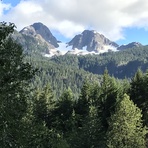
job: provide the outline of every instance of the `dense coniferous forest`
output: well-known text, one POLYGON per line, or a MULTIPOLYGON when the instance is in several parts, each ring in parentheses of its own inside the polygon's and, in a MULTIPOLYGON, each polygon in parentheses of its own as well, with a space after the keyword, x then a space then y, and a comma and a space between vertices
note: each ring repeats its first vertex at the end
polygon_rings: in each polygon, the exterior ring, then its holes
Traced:
POLYGON ((68 55, 49 58, 45 58, 38 54, 24 54, 23 48, 10 37, 10 34, 14 32, 14 24, 1 23, 0 28, 0 136, 0 147, 5 148, 90 148, 147 148, 148 105, 147 97, 148 95, 148 72, 146 71, 148 62, 147 61, 148 47, 135 48, 121 51, 115 53, 111 52, 98 55, 77 56, 73 55, 68 55))
POLYGON ((51 58, 47 58, 42 56, 38 53, 34 54, 35 53, 27 54, 27 59, 31 64, 32 65, 38 69, 39 69, 39 73, 36 76, 36 80, 38 80, 33 82, 38 84, 37 85, 42 87, 45 83, 49 82, 51 85, 55 95, 58 97, 61 95, 63 91, 69 87, 71 88, 77 99, 84 80, 87 79, 100 83, 100 81, 105 69, 107 69, 110 75, 116 78, 121 80, 126 79, 130 80, 134 76, 138 69, 141 69, 145 73, 148 67, 148 46, 142 46, 144 47, 137 48, 133 48, 124 50, 117 52, 111 52, 105 53, 98 55, 87 55, 83 56, 71 55, 67 54, 62 56, 55 56, 51 58))

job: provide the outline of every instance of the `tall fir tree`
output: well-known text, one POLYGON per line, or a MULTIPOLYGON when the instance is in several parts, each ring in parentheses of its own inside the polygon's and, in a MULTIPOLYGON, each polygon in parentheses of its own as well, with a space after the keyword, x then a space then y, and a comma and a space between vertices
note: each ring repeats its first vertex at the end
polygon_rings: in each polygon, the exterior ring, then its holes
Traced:
POLYGON ((132 80, 130 84, 131 85, 130 90, 130 95, 131 101, 132 99, 134 103, 137 104, 138 107, 142 110, 144 125, 148 126, 148 98, 147 100, 148 92, 148 72, 144 73, 139 69, 138 70, 132 80))
POLYGON ((111 117, 109 121, 109 128, 107 134, 107 146, 110 148, 128 148, 126 147, 133 148, 145 148, 146 146, 146 142, 145 138, 147 131, 145 127, 143 127, 142 122, 142 117, 141 110, 135 105, 134 105, 133 101, 130 100, 129 96, 125 94, 122 101, 118 103, 116 107, 116 111, 111 117))
POLYGON ((23 135, 24 131, 22 130, 23 128, 22 120, 26 113, 27 109, 27 101, 29 98, 29 82, 33 77, 35 71, 34 71, 29 63, 25 63, 24 60, 23 50, 21 46, 17 43, 10 37, 14 30, 15 25, 13 24, 8 24, 4 22, 0 23, 0 136, 0 143, 1 147, 22 147, 23 135))
POLYGON ((53 123, 53 127, 57 127, 55 128, 60 131, 64 134, 71 131, 73 127, 72 126, 71 117, 72 119, 73 107, 74 109, 73 104, 74 106, 73 94, 70 88, 66 89, 68 90, 65 90, 58 100, 56 101, 55 108, 52 112, 51 116, 49 116, 49 118, 53 118, 54 122, 53 123))
POLYGON ((30 130, 30 132, 25 134, 28 136, 25 138, 27 145, 26 147, 42 147, 47 148, 56 146, 56 143, 58 143, 58 140, 62 140, 57 136, 57 134, 49 125, 49 115, 52 109, 53 110, 55 107, 55 102, 50 85, 51 84, 48 84, 42 88, 37 88, 37 89, 33 94, 33 98, 30 107, 30 111, 28 116, 25 121, 26 125, 27 125, 26 132, 30 130))
POLYGON ((89 113, 89 108, 91 97, 91 85, 89 81, 87 80, 85 80, 81 89, 81 91, 79 99, 76 101, 75 106, 75 110, 76 114, 78 114, 80 116, 81 120, 85 119, 85 117, 87 117, 89 113))
POLYGON ((99 100, 98 107, 98 111, 100 115, 101 118, 100 119, 102 123, 102 127, 104 127, 104 129, 102 130, 106 131, 108 127, 108 123, 107 120, 111 115, 113 111, 114 113, 116 103, 119 98, 120 92, 120 86, 118 86, 116 80, 112 77, 109 76, 107 69, 104 71, 103 80, 101 86, 101 90, 102 92, 100 96, 98 102, 99 100))

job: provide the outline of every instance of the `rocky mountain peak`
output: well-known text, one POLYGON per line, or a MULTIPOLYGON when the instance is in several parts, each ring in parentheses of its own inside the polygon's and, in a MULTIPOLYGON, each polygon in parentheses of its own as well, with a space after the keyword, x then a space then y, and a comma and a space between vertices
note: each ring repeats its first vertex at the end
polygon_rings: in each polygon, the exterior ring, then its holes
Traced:
POLYGON ((31 26, 33 26, 37 34, 40 34, 46 41, 51 43, 56 47, 58 47, 59 46, 57 42, 58 42, 54 36, 52 34, 48 28, 49 27, 47 27, 41 23, 35 23, 31 26))
POLYGON ((94 51, 97 52, 101 52, 103 50, 108 50, 112 48, 116 48, 118 47, 118 43, 117 45, 116 43, 111 41, 104 36, 105 35, 100 34, 97 32, 93 30, 85 30, 80 34, 75 36, 71 41, 67 43, 69 45, 67 46, 72 46, 72 49, 78 48, 77 49, 83 50, 84 47, 86 47, 86 50, 90 52, 94 51))
POLYGON ((138 47, 142 47, 143 45, 141 43, 137 42, 132 42, 126 45, 120 45, 122 46, 118 47, 118 50, 122 50, 130 48, 138 47))
POLYGON ((30 53, 38 53, 49 57, 55 55, 59 55, 61 54, 57 47, 59 47, 57 39, 55 38, 47 27, 41 23, 34 23, 34 24, 23 28, 20 32, 14 34, 13 37, 16 40, 23 46, 25 52, 30 53))
POLYGON ((52 45, 54 45, 52 46, 56 48, 60 45, 58 45, 58 41, 56 39, 52 34, 48 28, 49 27, 47 27, 43 24, 39 22, 40 23, 35 23, 32 25, 26 27, 21 30, 20 33, 28 35, 35 37, 41 38, 41 37, 47 42, 52 45))

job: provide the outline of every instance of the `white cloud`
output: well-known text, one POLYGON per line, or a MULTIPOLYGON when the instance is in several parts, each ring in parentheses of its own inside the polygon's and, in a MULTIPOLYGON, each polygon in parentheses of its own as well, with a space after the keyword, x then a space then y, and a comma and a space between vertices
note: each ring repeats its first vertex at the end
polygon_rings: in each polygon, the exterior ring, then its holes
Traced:
POLYGON ((0 19, 2 19, 3 13, 11 8, 11 5, 9 4, 5 4, 0 1, 0 19))
POLYGON ((6 21, 11 22, 10 21, 15 23, 19 30, 26 26, 31 24, 35 22, 41 22, 48 26, 50 30, 57 29, 59 32, 67 37, 72 37, 76 34, 81 32, 85 29, 91 28, 98 31, 98 32, 102 33, 112 40, 116 40, 124 38, 122 31, 123 28, 128 27, 143 27, 148 30, 148 5, 147 0, 131 0, 127 1, 123 0, 60 0, 22 0, 18 5, 10 9, 8 6, 0 3, 0 16, 3 15, 2 19, 6 21), (6 8, 11 10, 6 14, 3 14, 3 12, 6 8))
POLYGON ((57 27, 56 25, 54 29, 58 29, 61 34, 63 34, 68 38, 72 37, 73 35, 81 32, 86 29, 85 28, 83 25, 81 25, 77 24, 70 21, 65 21, 67 20, 60 22, 58 26, 57 27))

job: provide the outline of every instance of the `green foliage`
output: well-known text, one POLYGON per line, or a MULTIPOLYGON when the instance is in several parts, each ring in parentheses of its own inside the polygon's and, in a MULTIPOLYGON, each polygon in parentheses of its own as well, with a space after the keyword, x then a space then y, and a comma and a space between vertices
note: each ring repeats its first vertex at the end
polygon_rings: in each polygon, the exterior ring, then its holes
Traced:
POLYGON ((63 92, 63 93, 57 102, 56 101, 55 109, 52 111, 51 116, 49 116, 50 121, 52 118, 53 120, 52 127, 53 127, 60 131, 64 133, 69 132, 71 131, 73 127, 72 126, 71 117, 72 119, 73 107, 73 94, 71 90, 69 89, 63 92))
POLYGON ((123 50, 119 52, 111 52, 105 53, 98 55, 92 55, 80 56, 78 57, 79 61, 79 68, 81 68, 87 71, 91 72, 95 74, 103 74, 106 67, 108 70, 110 75, 112 75, 115 77, 124 79, 125 77, 130 78, 133 76, 139 67, 144 71, 147 69, 148 63, 147 59, 148 53, 148 46, 142 46, 144 47, 137 48, 133 48, 125 50, 123 50))
POLYGON ((72 57, 67 59, 68 64, 70 62, 73 64, 66 65, 64 62, 63 63, 61 57, 57 57, 56 62, 53 61, 53 59, 46 58, 40 57, 42 56, 38 57, 34 56, 36 57, 29 57, 28 56, 27 61, 30 61, 31 64, 35 66, 34 67, 38 69, 38 72, 36 76, 34 82, 33 80, 33 85, 41 88, 45 85, 49 83, 50 83, 55 97, 57 98, 61 96, 64 91, 65 90, 69 88, 71 89, 74 94, 74 98, 77 99, 79 99, 78 98, 83 82, 87 77, 93 81, 99 81, 100 77, 101 76, 94 75, 91 73, 85 71, 74 66, 75 64, 74 65, 75 60, 72 57), (70 58, 70 61, 69 60, 70 58), (61 62, 58 62, 59 61, 61 62))
MULTIPOLYGON (((145 147, 145 136, 147 131, 143 124, 147 126, 148 124, 147 111, 148 101, 147 103, 148 89, 148 73, 142 73, 139 69, 130 83, 127 79, 123 80, 115 79, 115 77, 131 77, 140 65, 143 71, 148 65, 147 60, 147 47, 142 47, 142 49, 128 49, 128 51, 124 51, 113 53, 112 52, 99 55, 90 55, 84 56, 68 55, 50 58, 46 58, 40 55, 40 51, 45 50, 44 45, 39 52, 36 44, 32 44, 32 47, 28 47, 27 57, 24 60, 24 54, 21 46, 14 41, 11 37, 14 30, 14 24, 1 23, 0 26, 0 108, 0 147, 11 147, 28 148, 32 147, 45 148, 80 148, 115 147, 145 147), (31 68, 33 67, 38 69, 37 73, 31 68), (124 95, 126 92, 130 96, 124 95), (125 73, 129 68, 129 72, 125 73), (97 75, 99 74, 104 74, 101 76, 97 75)), ((35 43, 34 39, 29 37, 27 42, 35 43)), ((25 43, 24 47, 29 45, 25 43)))
POLYGON ((116 112, 112 115, 110 120, 109 121, 109 128, 107 134, 108 141, 107 142, 107 146, 110 148, 119 148, 117 147, 123 148, 128 147, 133 148, 137 147, 140 148, 144 148, 146 147, 145 142, 146 144, 145 137, 147 132, 144 126, 144 129, 143 127, 141 117, 142 117, 141 110, 136 106, 134 104, 129 98, 129 96, 125 94, 122 101, 117 104, 116 108, 116 112))
POLYGON ((44 90, 37 90, 37 92, 35 92, 33 98, 34 96, 33 107, 33 113, 36 118, 37 121, 36 122, 40 121, 38 120, 46 121, 48 117, 49 111, 53 109, 54 107, 55 102, 53 96, 52 91, 49 84, 48 84, 42 89, 44 90))
POLYGON ((114 78, 110 77, 107 70, 106 69, 103 76, 103 80, 101 86, 101 93, 99 99, 98 111, 100 115, 103 127, 104 127, 104 130, 107 130, 108 128, 108 124, 107 120, 115 110, 116 103, 119 99, 119 96, 122 96, 121 88, 119 87, 121 87, 114 78))
POLYGON ((81 89, 80 97, 79 98, 77 102, 76 101, 75 110, 76 114, 81 115, 79 116, 83 116, 81 117, 84 118, 88 115, 89 111, 89 105, 91 98, 90 99, 91 91, 91 86, 87 80, 85 81, 84 82, 84 83, 81 89))
POLYGON ((139 69, 135 75, 131 82, 130 93, 131 98, 135 104, 137 104, 138 107, 142 110, 144 123, 147 127, 148 125, 148 117, 147 119, 148 114, 147 109, 148 111, 147 105, 148 107, 148 102, 147 98, 148 94, 148 85, 147 87, 148 81, 148 75, 147 71, 144 75, 140 69, 139 69))
POLYGON ((5 23, 1 23, 0 26, 0 35, 1 33, 0 40, 0 136, 1 134, 0 141, 0 145, 3 147, 22 147, 22 143, 21 142, 23 138, 23 135, 24 131, 22 130, 23 126, 22 120, 26 113, 27 107, 27 100, 29 96, 29 90, 27 86, 29 82, 33 77, 35 71, 33 70, 32 69, 31 65, 27 63, 24 63, 23 58, 23 52, 22 47, 10 38, 10 34, 14 31, 14 24, 10 24, 8 25, 5 23))
POLYGON ((105 53, 98 55, 89 55, 81 56, 71 55, 57 56, 50 58, 46 58, 40 55, 37 52, 33 53, 35 52, 28 53, 28 56, 27 61, 32 62, 30 63, 39 69, 37 80, 34 81, 33 84, 42 88, 45 84, 50 83, 53 90, 55 96, 58 97, 62 94, 63 91, 69 87, 71 88, 75 95, 75 98, 78 98, 82 84, 83 81, 87 78, 94 81, 100 81, 101 77, 101 76, 106 68, 108 69, 108 73, 112 76, 123 79, 125 78, 129 78, 133 77, 137 70, 140 68, 145 72, 147 68, 148 64, 147 58, 148 54, 148 46, 144 46, 140 48, 134 48, 117 52, 113 52, 105 53))
MULTIPOLYGON (((53 90, 54 95, 57 97, 61 96, 61 95, 66 88, 70 87, 76 96, 74 96, 77 100, 82 86, 82 82, 87 78, 94 81, 100 81, 101 77, 100 75, 104 74, 104 70, 107 68, 110 75, 120 79, 129 78, 133 77, 137 70, 140 68, 145 72, 147 68, 148 64, 147 58, 148 54, 148 46, 144 46, 139 48, 133 48, 125 50, 118 52, 113 52, 105 53, 98 55, 84 55, 86 56, 69 55, 67 54, 63 56, 55 56, 51 58, 49 58, 43 57, 40 53, 39 55, 41 49, 35 46, 30 49, 30 50, 26 51, 27 55, 26 61, 28 61, 35 67, 39 69, 39 71, 36 77, 35 81, 33 81, 33 85, 37 86, 42 88, 42 87, 48 83, 50 83, 53 90), (32 48, 33 51, 31 51, 32 48)), ((42 48, 45 49, 47 48, 42 48)))

